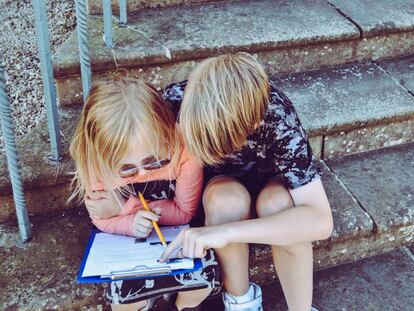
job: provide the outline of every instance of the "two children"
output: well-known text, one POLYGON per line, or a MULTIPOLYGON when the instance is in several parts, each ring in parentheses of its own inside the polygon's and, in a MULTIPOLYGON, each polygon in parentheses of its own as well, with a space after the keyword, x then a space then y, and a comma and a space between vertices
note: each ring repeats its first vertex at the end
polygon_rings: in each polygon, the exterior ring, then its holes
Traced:
MULTIPOLYGON (((251 55, 244 53, 210 58, 200 64, 186 81, 170 85, 164 93, 165 99, 176 109, 180 109, 179 120, 181 131, 178 135, 169 116, 166 127, 175 135, 169 136, 150 118, 159 118, 167 112, 154 109, 142 112, 154 100, 163 101, 153 90, 151 100, 142 102, 143 94, 116 90, 121 95, 108 101, 111 93, 104 93, 98 98, 92 89, 71 149, 77 166, 77 193, 83 196, 95 224, 104 231, 141 236, 146 235, 151 228, 150 219, 167 224, 187 222, 193 215, 201 195, 201 163, 205 166, 205 188, 202 197, 206 227, 184 230, 167 248, 161 260, 165 259, 179 247, 184 256, 195 257, 213 256, 209 249, 214 249, 219 259, 225 288, 223 299, 226 310, 262 310, 260 286, 248 282, 248 243, 272 244, 274 263, 290 311, 311 310, 313 265, 311 241, 329 238, 333 225, 331 211, 309 143, 292 104, 285 94, 270 84, 262 67, 251 55), (169 185, 163 194, 169 193, 174 177, 176 181, 175 197, 167 197, 159 201, 160 194, 147 195, 154 213, 138 213, 140 206, 134 194, 137 183, 146 190, 145 186, 149 181, 162 180, 169 185), (91 108, 101 102, 109 102, 98 112, 91 108), (184 139, 183 153, 177 152, 183 144, 179 139, 181 134, 184 139), (147 171, 145 164, 151 164, 155 171, 147 171), (134 172, 135 176, 129 177, 128 172, 134 172), (188 217, 176 217, 185 213, 188 217), (180 173, 187 177, 179 179, 180 173)), ((177 307, 194 307, 209 293, 199 292, 196 299, 191 299, 177 307)), ((111 283, 111 297, 116 297, 123 289, 111 283)), ((101 90, 112 89, 110 83, 101 90)), ((216 281, 213 277, 210 281, 213 288, 216 281)), ((138 89, 150 88, 141 84, 138 89)))

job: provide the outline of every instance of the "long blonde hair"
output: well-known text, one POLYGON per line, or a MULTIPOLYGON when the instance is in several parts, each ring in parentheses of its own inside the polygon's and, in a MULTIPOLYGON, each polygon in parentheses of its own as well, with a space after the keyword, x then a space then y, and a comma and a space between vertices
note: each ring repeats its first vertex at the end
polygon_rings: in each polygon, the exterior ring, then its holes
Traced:
POLYGON ((122 164, 120 162, 129 150, 131 141, 141 132, 146 133, 151 132, 155 138, 154 145, 154 155, 167 147, 172 154, 171 165, 177 164, 181 148, 180 136, 176 132, 176 120, 169 106, 152 86, 142 81, 129 77, 125 75, 115 75, 112 79, 94 82, 82 111, 79 122, 70 146, 70 153, 75 162, 76 168, 72 182, 73 191, 69 201, 76 197, 81 200, 92 191, 92 186, 99 182, 103 183, 107 190, 114 191, 123 189, 113 189, 115 180, 119 178, 117 174, 122 164))
POLYGON ((241 148, 246 142, 247 137, 263 119, 267 105, 270 88, 268 78, 263 68, 253 56, 247 53, 238 53, 233 55, 229 54, 208 59, 200 63, 190 76, 185 91, 179 117, 179 121, 187 148, 205 165, 212 165, 220 163, 224 157, 241 148))

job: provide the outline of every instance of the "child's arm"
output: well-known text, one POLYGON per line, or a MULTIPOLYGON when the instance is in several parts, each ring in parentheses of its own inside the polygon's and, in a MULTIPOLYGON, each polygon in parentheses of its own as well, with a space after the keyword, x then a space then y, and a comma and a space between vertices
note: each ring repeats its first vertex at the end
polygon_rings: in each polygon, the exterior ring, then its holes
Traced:
POLYGON ((111 193, 110 191, 100 190, 94 190, 92 194, 85 196, 85 205, 91 218, 98 219, 104 219, 119 215, 121 211, 123 206, 125 205, 126 201, 121 195, 111 193), (117 196, 117 200, 115 197, 115 194, 117 196))
POLYGON ((203 257, 206 249, 213 248, 220 248, 224 247, 230 243, 254 243, 274 245, 293 245, 308 241, 312 241, 326 239, 331 235, 333 222, 330 205, 327 198, 322 184, 321 179, 316 179, 311 182, 290 192, 295 205, 293 208, 289 208, 280 212, 267 217, 223 224, 218 226, 195 228, 184 230, 178 235, 174 241, 169 244, 162 256, 162 261, 166 260, 176 249, 183 248, 182 252, 185 257, 203 257))
POLYGON ((93 224, 99 229, 105 232, 140 237, 146 237, 150 232, 152 228, 151 220, 159 221, 159 216, 155 214, 160 212, 159 208, 154 208, 154 213, 141 210, 140 206, 140 202, 137 198, 132 196, 127 200, 120 198, 121 207, 110 192, 101 190, 97 190, 92 194, 85 197, 85 203, 93 224), (115 213, 115 216, 110 213, 115 213), (109 213, 111 215, 104 215, 109 213))
POLYGON ((151 209, 158 207, 162 210, 159 224, 164 225, 176 225, 189 223, 192 218, 196 215, 201 200, 203 180, 203 168, 195 159, 184 153, 183 157, 185 157, 181 164, 176 181, 175 197, 171 200, 164 200, 152 201, 148 204, 151 209))
POLYGON ((147 237, 150 233, 153 227, 152 220, 159 222, 159 217, 156 213, 139 209, 140 210, 135 209, 130 211, 130 214, 124 215, 120 215, 113 217, 105 219, 97 219, 91 218, 94 225, 99 229, 104 232, 125 235, 139 237, 147 237))

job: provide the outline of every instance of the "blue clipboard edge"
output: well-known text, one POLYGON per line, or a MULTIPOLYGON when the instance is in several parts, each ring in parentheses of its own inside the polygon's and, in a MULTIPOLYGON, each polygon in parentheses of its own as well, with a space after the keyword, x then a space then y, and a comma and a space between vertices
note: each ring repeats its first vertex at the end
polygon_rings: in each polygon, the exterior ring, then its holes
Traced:
MULTIPOLYGON (((82 260, 76 279, 77 283, 81 284, 90 283, 96 283, 109 282, 113 281, 109 278, 102 278, 99 276, 82 277, 83 272, 86 264, 86 261, 89 255, 89 252, 95 238, 96 234, 102 232, 95 227, 93 227, 89 236, 87 245, 86 245, 82 260)), ((191 272, 201 270, 202 268, 202 263, 201 259, 197 258, 194 261, 194 268, 190 269, 184 269, 174 270, 170 273, 168 275, 174 275, 191 272)), ((141 276, 143 277, 129 278, 127 279, 129 280, 145 279, 149 277, 149 276, 141 276)), ((155 275, 157 276, 151 276, 151 278, 157 278, 162 277, 166 275, 155 275)))

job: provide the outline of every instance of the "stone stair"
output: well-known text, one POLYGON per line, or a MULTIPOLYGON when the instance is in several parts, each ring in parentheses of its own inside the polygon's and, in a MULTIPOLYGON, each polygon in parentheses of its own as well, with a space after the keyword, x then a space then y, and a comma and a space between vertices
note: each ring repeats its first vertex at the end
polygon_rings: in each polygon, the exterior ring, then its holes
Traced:
MULTIPOLYGON (((414 142, 341 157, 331 160, 319 160, 318 164, 323 172, 323 180, 333 211, 335 227, 330 239, 314 242, 314 263, 317 270, 386 252, 404 245, 412 245, 414 237, 414 187, 411 181, 414 179, 414 142)), ((101 296, 102 290, 101 285, 77 285, 75 279, 91 226, 86 210, 82 207, 38 215, 32 218, 34 237, 25 249, 14 247, 19 237, 15 222, 7 222, 0 225, 0 265, 2 290, 0 294, 0 309, 5 310, 87 310, 102 310, 104 306, 101 296)), ((273 283, 276 278, 268 246, 252 245, 250 271, 252 280, 261 284, 273 283)))
MULTIPOLYGON (((414 63, 414 56, 374 62, 360 62, 298 73, 276 75, 271 79, 275 84, 286 92, 295 105, 303 125, 309 136, 312 148, 317 158, 326 159, 388 146, 414 141, 414 77, 411 73, 414 63)), ((60 106, 60 124, 63 135, 63 148, 65 155, 59 164, 48 160, 49 151, 46 120, 30 134, 23 138, 19 144, 20 156, 22 164, 22 173, 30 214, 44 213, 73 206, 65 203, 69 193, 70 173, 75 168, 68 154, 68 146, 81 109, 80 105, 60 106)), ((10 182, 7 170, 5 154, 0 159, 0 222, 14 218, 15 214, 10 182)))
MULTIPOLYGON (((94 78, 98 78, 109 74, 118 67, 128 67, 132 74, 148 80, 158 87, 163 87, 171 81, 186 78, 193 67, 202 59, 219 54, 245 51, 256 54, 271 75, 283 72, 295 72, 360 61, 373 60, 414 54, 414 23, 413 4, 411 0, 401 0, 398 5, 386 0, 378 1, 368 0, 344 1, 309 0, 305 1, 297 0, 289 1, 251 0, 249 1, 230 1, 208 2, 202 4, 140 9, 130 14, 128 19, 129 27, 120 27, 114 23, 113 34, 115 47, 111 49, 103 48, 103 16, 91 16, 89 20, 89 38, 94 78), (166 46, 171 51, 172 60, 166 57, 166 46)), ((80 71, 77 48, 77 36, 74 32, 54 56, 54 69, 61 105, 79 103, 82 97, 79 76, 80 71)))
MULTIPOLYGON (((334 214, 334 231, 330 239, 314 243, 316 270, 381 253, 412 242, 414 235, 414 188, 409 181, 414 179, 414 107, 414 4, 408 0, 398 2, 366 0, 344 1, 337 0, 267 1, 158 0, 154 1, 128 0, 130 29, 114 26, 115 47, 112 51, 102 46, 102 16, 96 15, 90 17, 90 45, 94 79, 109 75, 118 67, 128 68, 132 74, 148 80, 160 89, 172 82, 184 79, 201 59, 219 54, 246 51, 255 54, 264 66, 275 84, 285 91, 295 105, 324 175, 323 180, 334 214), (172 59, 165 57, 165 45, 171 51, 172 59)), ((91 225, 84 209, 67 203, 73 164, 68 155, 68 146, 81 109, 81 95, 76 36, 74 32, 54 56, 54 68, 60 104, 59 109, 64 155, 60 163, 50 162, 46 120, 19 142, 22 174, 29 214, 34 225, 34 238, 25 251, 14 247, 17 237, 14 206, 5 156, 0 154, 0 226, 1 280, 16 278, 16 282, 5 283, 0 299, 0 309, 78 309, 94 305, 102 309, 99 286, 78 286, 73 282, 91 225), (48 268, 41 268, 50 261, 48 268)), ((251 271, 252 279, 262 284, 275 280, 269 247, 253 245, 251 255, 251 271)), ((98 0, 89 0, 90 12, 99 14, 98 0)))
MULTIPOLYGON (((177 6, 199 4, 211 2, 227 1, 225 0, 150 0, 152 1, 144 0, 126 0, 127 8, 128 13, 136 12, 138 10, 149 8, 156 8, 177 6)), ((103 10, 102 7, 102 0, 88 0, 88 10, 89 14, 94 15, 102 15, 103 10)), ((112 5, 112 10, 115 14, 119 12, 119 2, 113 0, 112 5)))

